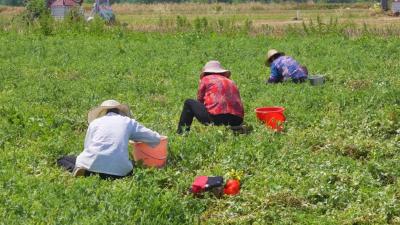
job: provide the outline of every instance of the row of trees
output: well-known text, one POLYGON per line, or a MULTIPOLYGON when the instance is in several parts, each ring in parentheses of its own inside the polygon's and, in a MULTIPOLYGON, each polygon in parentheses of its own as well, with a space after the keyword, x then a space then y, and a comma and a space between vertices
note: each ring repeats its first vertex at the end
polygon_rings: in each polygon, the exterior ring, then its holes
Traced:
POLYGON ((0 5, 4 5, 17 6, 23 5, 24 1, 25 0, 0 0, 0 5))
MULTIPOLYGON (((303 3, 311 1, 309 0, 112 0, 112 2, 117 3, 126 3, 124 2, 133 3, 161 3, 165 2, 166 3, 170 2, 177 3, 185 2, 204 3, 219 3, 217 2, 226 3, 241 3, 252 2, 271 3, 275 3, 294 2, 294 3, 298 2, 303 3)), ((377 2, 381 0, 310 0, 316 3, 348 3, 367 2, 377 2)))
MULTIPOLYGON (((275 3, 288 2, 306 2, 309 0, 293 0, 289 1, 285 0, 112 0, 113 3, 155 3, 172 2, 176 3, 185 2, 209 3, 221 2, 226 3, 240 3, 252 1, 253 2, 275 3)), ((314 0, 314 2, 331 3, 344 3, 363 2, 372 1, 370 0, 314 0)), ((24 1, 30 1, 28 0, 0 0, 0 5, 20 6, 24 4, 24 1)), ((89 1, 84 1, 87 2, 91 2, 94 0, 87 0, 89 1)))

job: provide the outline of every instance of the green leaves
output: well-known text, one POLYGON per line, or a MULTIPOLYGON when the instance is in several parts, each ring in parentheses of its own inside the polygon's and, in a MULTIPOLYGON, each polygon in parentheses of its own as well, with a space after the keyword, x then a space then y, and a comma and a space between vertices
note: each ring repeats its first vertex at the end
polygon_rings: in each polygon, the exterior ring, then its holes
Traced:
MULTIPOLYGON (((398 186, 399 166, 399 83, 399 40, 368 37, 353 40, 329 35, 323 38, 312 36, 300 37, 296 35, 281 39, 215 34, 183 33, 175 35, 167 34, 134 33, 110 28, 110 33, 106 33, 97 23, 87 31, 57 32, 50 36, 24 35, 8 32, 0 33, 0 60, 0 182, 0 215, 4 223, 107 224, 128 224, 259 223, 326 223, 339 224, 357 222, 383 223, 400 220, 398 206, 400 190, 398 186), (117 181, 102 181, 96 177, 74 178, 56 166, 54 161, 61 155, 80 154, 87 126, 86 117, 90 108, 109 98, 114 98, 130 105, 134 116, 141 123, 169 137, 169 157, 167 166, 164 170, 136 168, 132 177, 117 181), (250 135, 235 135, 223 127, 205 127, 195 121, 191 133, 183 137, 174 135, 184 99, 195 98, 200 70, 206 61, 216 59, 232 72, 232 77, 239 87, 245 107, 245 121, 255 128, 250 135), (269 47, 275 47, 294 57, 309 68, 311 74, 320 73, 327 76, 327 84, 319 87, 286 83, 275 85, 264 85, 269 71, 263 64, 265 53, 269 47), (186 193, 196 175, 223 175, 232 170, 243 172, 241 176, 242 187, 240 196, 218 199, 210 197, 196 199, 186 193), (278 134, 270 131, 257 121, 254 110, 257 106, 284 106, 287 119, 284 132, 278 134)), ((197 30, 206 29, 209 25, 200 17, 196 22, 197 30)))

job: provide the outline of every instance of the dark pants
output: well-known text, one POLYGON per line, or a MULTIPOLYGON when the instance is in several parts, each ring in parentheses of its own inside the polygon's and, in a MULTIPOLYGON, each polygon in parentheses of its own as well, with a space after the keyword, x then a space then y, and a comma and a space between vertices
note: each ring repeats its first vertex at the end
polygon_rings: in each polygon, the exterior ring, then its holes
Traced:
POLYGON ((196 100, 191 99, 187 99, 184 104, 179 123, 177 133, 180 134, 183 132, 183 128, 186 131, 190 131, 190 127, 193 121, 194 116, 201 124, 207 125, 212 124, 217 125, 222 125, 237 126, 243 123, 243 118, 235 115, 229 114, 223 114, 215 115, 209 114, 204 104, 203 104, 196 100))
MULTIPOLYGON (((306 77, 302 77, 300 78, 295 78, 291 80, 295 83, 301 83, 305 82, 307 78, 306 77)), ((267 83, 282 83, 283 81, 283 76, 282 79, 275 79, 269 78, 267 81, 267 83)))
MULTIPOLYGON (((69 155, 71 156, 64 156, 60 158, 57 160, 57 164, 62 167, 68 171, 72 173, 75 167, 76 161, 77 156, 73 156, 69 155)), ((133 171, 132 171, 125 176, 121 176, 113 175, 102 173, 93 172, 86 170, 84 176, 88 176, 97 175, 102 179, 111 179, 111 180, 123 178, 132 175, 133 171)))
POLYGON ((305 82, 307 78, 305 77, 300 77, 302 78, 293 79, 291 80, 295 83, 301 83, 305 82))

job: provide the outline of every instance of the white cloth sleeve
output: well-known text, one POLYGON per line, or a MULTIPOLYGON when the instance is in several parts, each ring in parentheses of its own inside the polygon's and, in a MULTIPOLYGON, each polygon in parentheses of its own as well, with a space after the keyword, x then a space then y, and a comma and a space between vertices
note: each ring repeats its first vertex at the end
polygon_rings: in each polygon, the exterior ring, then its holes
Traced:
POLYGON ((139 123, 132 119, 131 122, 132 126, 131 132, 130 139, 134 141, 138 141, 146 143, 153 147, 159 144, 161 139, 161 136, 156 132, 149 129, 145 127, 139 123))
POLYGON ((91 127, 89 124, 85 137, 84 146, 85 149, 89 147, 90 138, 92 137, 90 137, 91 131, 90 133, 91 127))

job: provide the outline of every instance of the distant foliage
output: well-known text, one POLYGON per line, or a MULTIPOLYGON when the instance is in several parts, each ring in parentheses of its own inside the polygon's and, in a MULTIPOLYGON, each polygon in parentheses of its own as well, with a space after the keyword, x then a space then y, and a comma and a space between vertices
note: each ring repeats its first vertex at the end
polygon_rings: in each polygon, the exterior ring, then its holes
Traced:
MULTIPOLYGON (((111 0, 111 3, 150 3, 148 4, 155 3, 182 3, 186 2, 201 3, 241 3, 250 2, 273 3, 280 3, 293 2, 304 3, 308 1, 306 0, 295 0, 291 1, 283 0, 251 0, 253 1, 247 0, 111 0)), ((371 0, 314 0, 315 3, 348 3, 367 2, 371 2, 371 0)), ((21 6, 24 4, 24 0, 0 0, 0 5, 21 6)), ((84 0, 85 3, 91 3, 94 1, 92 0, 84 0)), ((378 2, 375 0, 373 0, 373 2, 378 2)))
MULTIPOLYGON (((293 2, 304 3, 308 1, 306 0, 294 0, 290 1, 284 0, 252 0, 254 1, 246 0, 114 0, 111 2, 116 3, 172 3, 181 3, 185 2, 204 3, 242 3, 251 2, 272 3, 280 3, 293 2)), ((366 2, 371 2, 367 0, 314 0, 315 3, 347 3, 366 2)))
POLYGON ((19 6, 23 5, 23 2, 25 1, 21 0, 0 0, 0 5, 6 5, 15 6, 19 6))
POLYGON ((26 9, 26 10, 23 15, 24 20, 28 22, 31 22, 38 18, 49 17, 50 13, 45 1, 41 0, 28 0, 24 2, 26 9))

